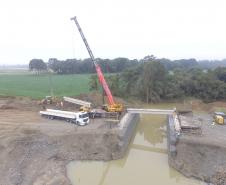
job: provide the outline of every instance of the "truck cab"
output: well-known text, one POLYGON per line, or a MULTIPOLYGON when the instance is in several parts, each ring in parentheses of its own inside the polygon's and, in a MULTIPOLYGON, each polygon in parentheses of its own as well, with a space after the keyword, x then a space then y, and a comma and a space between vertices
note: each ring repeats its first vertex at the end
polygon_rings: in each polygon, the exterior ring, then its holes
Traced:
POLYGON ((89 122, 89 116, 87 112, 80 112, 76 113, 76 119, 73 120, 73 122, 74 122, 80 126, 83 126, 88 124, 89 122))

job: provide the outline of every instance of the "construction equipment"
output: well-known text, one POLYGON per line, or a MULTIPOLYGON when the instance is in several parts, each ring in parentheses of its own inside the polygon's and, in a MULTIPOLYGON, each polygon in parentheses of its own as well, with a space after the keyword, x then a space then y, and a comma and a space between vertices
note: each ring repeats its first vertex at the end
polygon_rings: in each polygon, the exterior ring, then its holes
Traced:
POLYGON ((105 94, 107 95, 108 105, 104 106, 104 109, 109 112, 119 112, 119 113, 123 111, 123 105, 118 103, 115 103, 111 92, 105 79, 101 69, 97 62, 96 61, 92 52, 86 39, 78 22, 76 17, 72 17, 71 20, 73 20, 75 23, 81 36, 89 54, 92 61, 95 67, 99 81, 104 90, 105 94))
POLYGON ((44 105, 49 105, 55 103, 56 103, 56 97, 48 96, 45 97, 45 98, 41 100, 41 104, 44 105))
POLYGON ((50 96, 46 96, 45 98, 41 100, 42 105, 43 104, 47 104, 46 105, 52 104, 52 97, 50 96))
POLYGON ((80 109, 79 110, 79 111, 86 112, 90 112, 91 110, 91 103, 89 102, 83 101, 81 100, 68 97, 63 97, 64 101, 66 101, 74 104, 81 105, 80 109))
POLYGON ((213 118, 213 122, 218 124, 223 125, 225 124, 226 114, 222 112, 215 112, 213 118))
POLYGON ((74 123, 80 126, 83 126, 88 124, 89 122, 89 117, 87 113, 83 112, 73 112, 65 111, 50 109, 46 109, 46 111, 40 111, 40 113, 41 115, 50 119, 62 119, 72 123, 74 123))

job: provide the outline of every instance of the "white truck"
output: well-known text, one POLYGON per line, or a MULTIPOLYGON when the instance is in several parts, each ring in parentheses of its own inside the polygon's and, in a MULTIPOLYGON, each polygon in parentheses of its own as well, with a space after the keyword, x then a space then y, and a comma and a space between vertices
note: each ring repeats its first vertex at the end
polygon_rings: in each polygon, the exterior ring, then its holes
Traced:
POLYGON ((50 119, 62 119, 72 123, 74 123, 80 126, 83 126, 88 124, 89 122, 89 117, 88 113, 84 112, 76 112, 64 111, 51 109, 47 109, 44 111, 40 111, 40 113, 41 115, 50 119))

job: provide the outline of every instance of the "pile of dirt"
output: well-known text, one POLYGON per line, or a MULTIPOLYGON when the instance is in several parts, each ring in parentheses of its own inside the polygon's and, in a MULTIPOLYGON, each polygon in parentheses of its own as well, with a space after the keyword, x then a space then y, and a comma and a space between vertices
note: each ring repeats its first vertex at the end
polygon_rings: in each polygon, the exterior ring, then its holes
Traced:
POLYGON ((219 169, 217 173, 212 177, 212 183, 215 185, 226 185, 226 171, 223 169, 219 169))
POLYGON ((101 106, 103 103, 103 98, 101 94, 102 93, 96 92, 92 92, 90 93, 83 93, 78 96, 74 97, 75 98, 83 100, 89 102, 91 102, 94 107, 101 106))
POLYGON ((216 111, 226 111, 226 102, 219 102, 219 101, 211 103, 204 103, 203 101, 199 100, 194 100, 190 101, 190 102, 192 109, 192 110, 197 111, 207 112, 208 113, 212 113, 216 111))
POLYGON ((0 109, 4 110, 11 109, 15 109, 17 108, 6 104, 4 104, 0 106, 0 109))
POLYGON ((29 98, 23 97, 10 97, 4 98, 6 97, 0 97, 0 109, 3 110, 13 109, 24 110, 31 110, 36 111, 40 110, 41 106, 37 104, 39 103, 38 102, 37 100, 33 100, 29 98))

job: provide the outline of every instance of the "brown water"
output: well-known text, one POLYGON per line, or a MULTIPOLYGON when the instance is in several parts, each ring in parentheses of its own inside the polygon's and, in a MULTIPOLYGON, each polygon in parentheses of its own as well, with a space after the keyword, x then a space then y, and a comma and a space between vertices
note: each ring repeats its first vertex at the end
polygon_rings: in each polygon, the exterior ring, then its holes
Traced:
POLYGON ((193 179, 189 179, 185 177, 173 169, 168 166, 167 146, 166 133, 166 116, 146 115, 141 115, 141 119, 139 123, 134 137, 131 143, 126 156, 122 159, 108 162, 86 161, 81 162, 77 161, 71 162, 67 167, 67 174, 73 185, 151 185, 149 184, 158 185, 203 185, 204 183, 197 181, 193 179))

